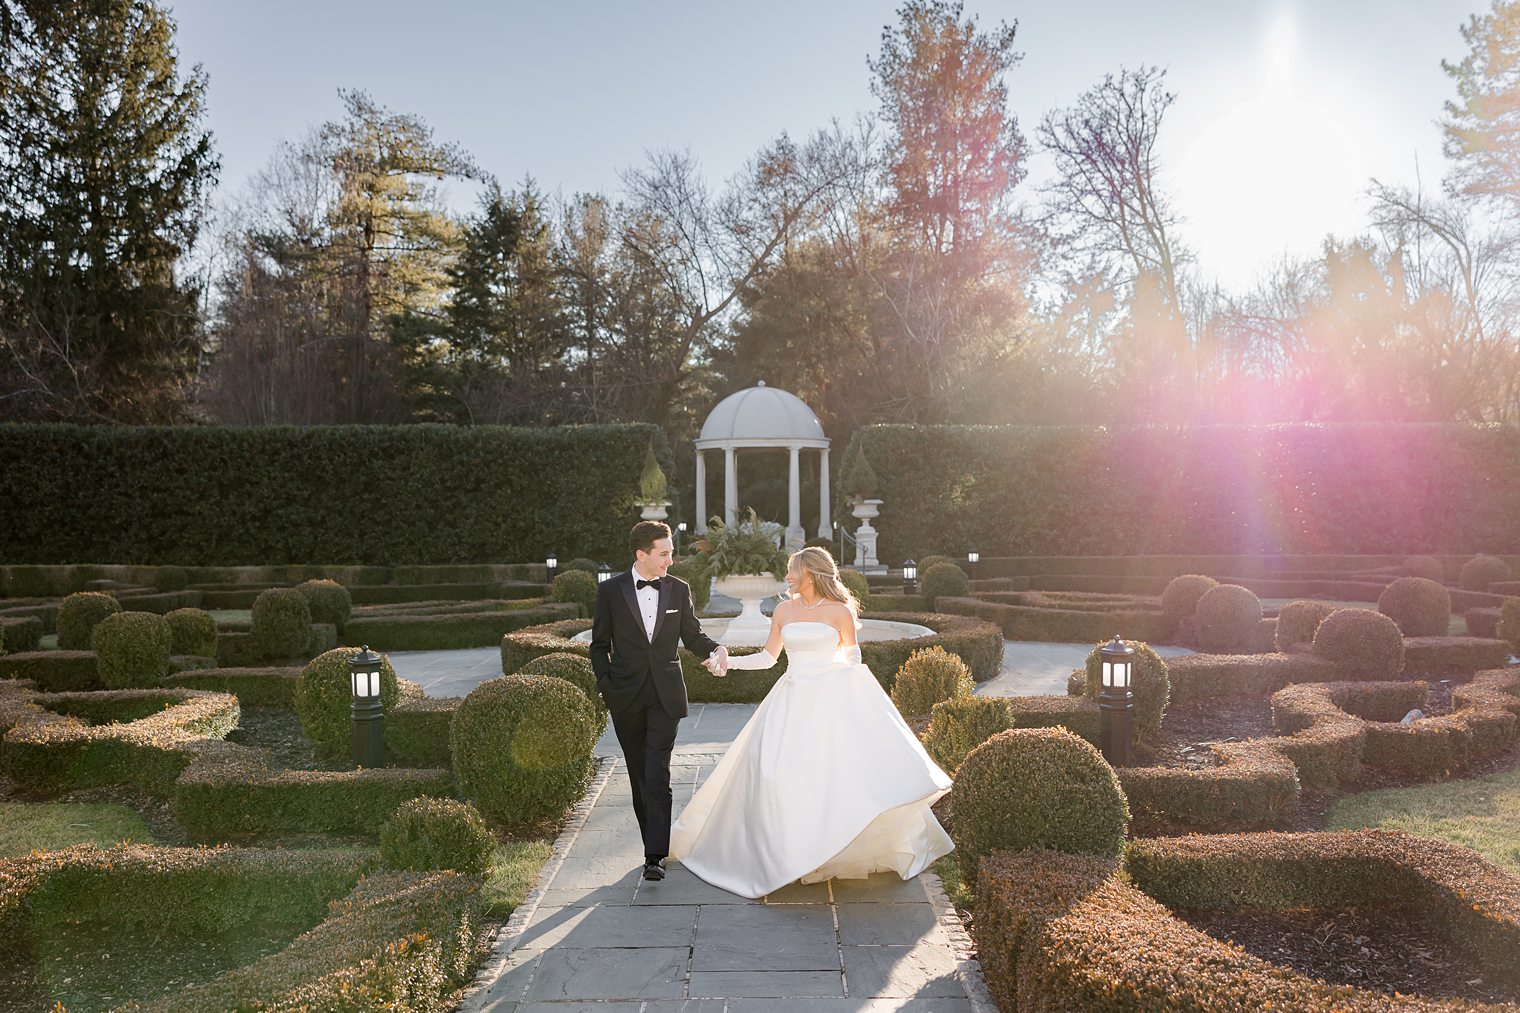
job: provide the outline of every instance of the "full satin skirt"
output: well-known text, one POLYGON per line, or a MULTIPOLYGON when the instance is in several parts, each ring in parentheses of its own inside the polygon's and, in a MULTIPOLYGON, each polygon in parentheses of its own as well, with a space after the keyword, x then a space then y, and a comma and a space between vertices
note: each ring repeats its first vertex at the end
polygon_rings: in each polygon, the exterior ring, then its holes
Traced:
POLYGON ((673 825, 670 839, 671 856, 705 881, 739 895, 756 899, 794 881, 816 882, 831 878, 862 878, 874 872, 891 870, 908 880, 954 847, 929 807, 951 788, 951 780, 930 758, 866 665, 843 661, 797 664, 795 658, 673 825))

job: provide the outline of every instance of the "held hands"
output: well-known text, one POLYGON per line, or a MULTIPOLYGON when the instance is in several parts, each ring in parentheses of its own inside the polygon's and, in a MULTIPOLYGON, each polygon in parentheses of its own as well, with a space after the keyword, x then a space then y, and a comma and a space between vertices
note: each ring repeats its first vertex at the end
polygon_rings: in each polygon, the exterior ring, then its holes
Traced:
POLYGON ((728 653, 725 646, 721 646, 702 662, 703 666, 716 677, 726 677, 728 666, 728 653))

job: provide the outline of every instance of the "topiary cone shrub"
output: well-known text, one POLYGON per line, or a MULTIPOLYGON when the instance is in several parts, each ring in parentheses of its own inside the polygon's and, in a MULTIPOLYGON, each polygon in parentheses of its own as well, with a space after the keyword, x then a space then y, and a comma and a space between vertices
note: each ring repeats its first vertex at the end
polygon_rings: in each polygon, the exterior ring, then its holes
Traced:
POLYGON ((90 646, 97 656, 97 669, 101 683, 108 689, 143 688, 158 686, 168 673, 173 642, 170 624, 163 616, 145 612, 120 612, 106 616, 92 630, 90 646))
MULTIPOLYGON (((1135 652, 1131 659, 1131 689, 1134 696, 1134 709, 1131 741, 1140 742, 1160 730, 1170 698, 1170 681, 1168 668, 1164 660, 1146 643, 1139 641, 1123 641, 1135 652)), ((1102 691, 1101 650, 1104 644, 1100 642, 1088 655, 1085 664, 1085 694, 1090 700, 1098 701, 1102 691)))
POLYGON ((382 826, 380 836, 380 853, 382 862, 391 869, 420 871, 439 869, 453 869, 468 873, 485 873, 489 868, 497 841, 478 810, 468 803, 453 799, 423 796, 408 800, 398 807, 393 817, 382 826))
POLYGON ((913 651, 897 672, 890 698, 904 718, 910 723, 926 720, 936 703, 973 696, 975 685, 969 670, 962 659, 938 646, 913 651))
POLYGON ((1010 729, 996 734, 969 753, 955 774, 953 832, 963 874, 973 883, 980 858, 996 850, 1043 849, 1116 858, 1122 851, 1129 820, 1128 804, 1115 772, 1090 743, 1061 728, 1010 729))
POLYGON ((1394 620, 1405 637, 1447 636, 1451 617, 1451 601, 1449 591, 1444 585, 1422 577, 1404 577, 1391 582, 1380 595, 1377 604, 1379 612, 1394 620))
POLYGON ((102 592, 76 592, 65 597, 60 604, 56 620, 56 628, 59 650, 89 650, 93 627, 108 616, 123 611, 115 596, 102 592))
POLYGON ((312 617, 304 594, 295 588, 272 588, 262 591, 256 598, 252 607, 252 634, 258 651, 266 658, 283 658, 299 656, 305 653, 311 638, 312 617))
POLYGON ((1313 641, 1313 652, 1335 663, 1348 679, 1383 681, 1395 679, 1402 670, 1404 663, 1403 635, 1392 619, 1376 611, 1360 608, 1339 609, 1320 623, 1313 641))
MULTIPOLYGON (((304 733, 318 751, 329 756, 344 755, 352 749, 352 725, 351 708, 353 697, 348 663, 362 648, 340 647, 325 652, 307 663, 297 677, 294 695, 295 707, 304 733)), ((399 698, 398 680, 389 658, 382 655, 381 688, 382 711, 387 713, 395 707, 399 698)))
POLYGON ((542 675, 511 674, 479 684, 461 703, 450 727, 455 776, 462 793, 471 798, 486 815, 514 831, 532 829, 559 817, 580 795, 592 766, 597 724, 594 712, 584 693, 566 680, 542 675))
POLYGON ((1221 584, 1207 590, 1198 600, 1194 613, 1198 643, 1204 651, 1216 653, 1238 653, 1250 651, 1255 643, 1262 616, 1260 600, 1253 592, 1239 585, 1221 584))

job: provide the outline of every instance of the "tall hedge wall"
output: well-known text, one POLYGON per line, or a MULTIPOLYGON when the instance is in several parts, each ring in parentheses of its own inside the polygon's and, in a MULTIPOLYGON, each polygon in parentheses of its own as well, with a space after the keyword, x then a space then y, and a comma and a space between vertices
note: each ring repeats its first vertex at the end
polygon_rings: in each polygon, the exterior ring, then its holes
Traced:
POLYGON ((1368 424, 1191 427, 965 427, 892 424, 858 429, 838 466, 846 476, 863 451, 880 481, 879 556, 891 561, 975 547, 986 556, 1321 553, 1520 553, 1520 427, 1492 425, 1368 424))
POLYGON ((501 562, 539 559, 552 548, 564 559, 580 556, 623 562, 643 463, 651 443, 669 472, 671 459, 662 431, 650 424, 529 428, 486 426, 160 427, 0 426, 0 498, 7 520, 0 528, 0 559, 7 563, 138 562, 189 565, 317 563, 390 565, 501 562))

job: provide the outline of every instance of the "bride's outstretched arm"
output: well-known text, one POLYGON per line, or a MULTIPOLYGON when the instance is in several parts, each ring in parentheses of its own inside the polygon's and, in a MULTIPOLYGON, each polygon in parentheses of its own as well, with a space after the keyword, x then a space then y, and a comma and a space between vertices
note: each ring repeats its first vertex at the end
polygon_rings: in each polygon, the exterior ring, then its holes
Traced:
POLYGON ((862 661, 861 651, 858 644, 857 633, 859 626, 859 620, 852 614, 850 620, 840 632, 841 650, 846 660, 859 665, 862 661))
POLYGON ((781 621, 773 615, 771 625, 765 646, 757 653, 740 657, 729 655, 727 666, 729 670, 738 669, 758 670, 773 667, 779 659, 782 650, 781 621))

